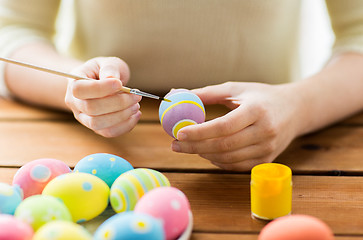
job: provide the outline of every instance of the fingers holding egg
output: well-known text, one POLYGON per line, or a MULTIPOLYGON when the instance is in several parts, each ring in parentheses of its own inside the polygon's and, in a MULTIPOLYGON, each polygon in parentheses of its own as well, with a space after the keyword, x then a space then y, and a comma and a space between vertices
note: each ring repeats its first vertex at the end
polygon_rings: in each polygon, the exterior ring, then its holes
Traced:
POLYGON ((168 93, 165 97, 170 100, 170 102, 162 101, 159 107, 159 116, 160 122, 163 128, 168 134, 176 139, 178 134, 179 130, 187 126, 201 123, 205 121, 205 109, 203 104, 199 97, 190 91, 186 89, 176 89, 168 93))

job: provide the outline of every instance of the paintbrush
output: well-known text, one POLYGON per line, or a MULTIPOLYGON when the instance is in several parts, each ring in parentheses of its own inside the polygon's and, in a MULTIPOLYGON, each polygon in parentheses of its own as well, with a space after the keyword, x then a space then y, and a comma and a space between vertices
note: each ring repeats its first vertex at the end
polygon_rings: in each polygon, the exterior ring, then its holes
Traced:
MULTIPOLYGON (((78 80, 81 79, 92 80, 96 80, 90 78, 77 76, 72 74, 51 69, 23 62, 7 58, 0 57, 0 61, 3 61, 9 63, 15 64, 21 66, 30 68, 56 75, 74 79, 78 80)), ((123 85, 120 91, 132 94, 139 95, 145 97, 161 100, 170 102, 170 100, 166 99, 163 97, 159 97, 159 96, 144 92, 136 89, 132 89, 124 86, 123 85)))

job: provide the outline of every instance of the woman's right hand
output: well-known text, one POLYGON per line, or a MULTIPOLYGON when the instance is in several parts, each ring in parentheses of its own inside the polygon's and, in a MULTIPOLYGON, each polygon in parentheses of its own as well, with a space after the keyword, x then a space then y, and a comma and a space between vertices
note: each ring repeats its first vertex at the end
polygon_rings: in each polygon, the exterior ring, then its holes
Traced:
POLYGON ((66 104, 72 111, 75 117, 80 123, 96 132, 96 133, 105 137, 115 137, 131 131, 137 123, 141 115, 139 103, 141 96, 122 92, 120 90, 128 81, 130 76, 130 72, 126 63, 120 59, 115 57, 98 57, 89 60, 82 65, 74 69, 71 73, 81 77, 96 79, 92 80, 78 79, 80 80, 69 79, 65 100, 66 104))

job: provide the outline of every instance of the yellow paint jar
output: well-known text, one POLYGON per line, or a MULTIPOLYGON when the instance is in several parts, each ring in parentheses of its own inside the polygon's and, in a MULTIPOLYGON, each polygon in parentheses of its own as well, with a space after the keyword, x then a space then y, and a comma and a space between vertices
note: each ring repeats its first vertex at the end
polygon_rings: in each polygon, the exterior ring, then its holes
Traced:
POLYGON ((259 219, 270 220, 290 214, 292 206, 292 172, 290 168, 282 164, 274 163, 264 163, 254 167, 251 172, 251 181, 250 185, 251 191, 251 208, 252 216, 259 219))

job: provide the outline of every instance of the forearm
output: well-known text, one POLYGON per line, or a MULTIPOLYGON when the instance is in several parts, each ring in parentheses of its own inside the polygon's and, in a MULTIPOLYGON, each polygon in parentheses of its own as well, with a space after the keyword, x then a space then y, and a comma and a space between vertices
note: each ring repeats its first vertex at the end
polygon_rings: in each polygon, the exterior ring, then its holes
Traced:
POLYGON ((309 78, 291 85, 293 94, 297 96, 299 104, 296 120, 298 124, 297 135, 302 135, 313 131, 338 121, 362 110, 363 104, 363 55, 352 53, 346 53, 335 57, 317 74, 309 78))
MULTIPOLYGON (((8 87, 13 96, 23 101, 40 106, 49 107, 58 109, 69 110, 64 101, 67 84, 67 80, 66 78, 32 69, 30 69, 7 63, 5 71, 5 80, 8 87)), ((22 61, 62 71, 68 72, 72 69, 81 64, 82 62, 74 59, 66 58, 57 53, 53 47, 44 43, 28 44, 20 48, 11 55, 11 58, 22 61)))

